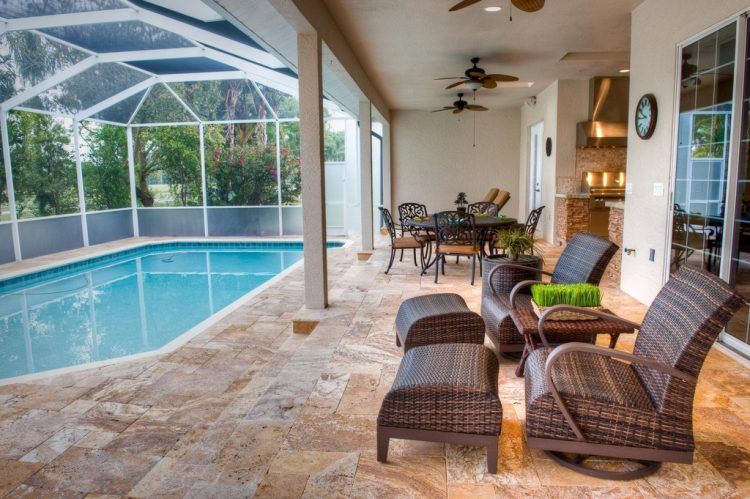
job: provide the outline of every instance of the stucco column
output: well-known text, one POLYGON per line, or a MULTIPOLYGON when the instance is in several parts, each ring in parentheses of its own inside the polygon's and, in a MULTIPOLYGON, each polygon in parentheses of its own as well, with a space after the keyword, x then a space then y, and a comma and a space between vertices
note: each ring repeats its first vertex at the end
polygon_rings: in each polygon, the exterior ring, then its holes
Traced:
POLYGON ((305 304, 308 309, 322 309, 328 306, 325 195, 325 187, 323 145, 323 129, 322 49, 321 40, 317 33, 298 35, 298 67, 300 134, 301 191, 303 206, 303 227, 305 282, 305 304))
POLYGON ((372 124, 372 116, 371 103, 368 101, 361 101, 359 107, 359 149, 360 167, 361 207, 361 228, 362 250, 366 252, 374 250, 373 231, 373 195, 372 172, 372 138, 371 134, 372 124))

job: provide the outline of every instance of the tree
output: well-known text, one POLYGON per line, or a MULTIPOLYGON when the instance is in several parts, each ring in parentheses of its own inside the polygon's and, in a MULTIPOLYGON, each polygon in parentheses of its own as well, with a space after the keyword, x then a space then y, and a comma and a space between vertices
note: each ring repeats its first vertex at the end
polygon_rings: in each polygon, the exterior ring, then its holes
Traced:
POLYGON ((122 208, 130 206, 130 195, 128 165, 126 128, 118 126, 85 122, 81 126, 81 133, 88 148, 86 159, 82 158, 82 163, 86 208, 90 211, 122 208))
POLYGON ((18 217, 34 217, 75 213, 78 209, 78 198, 75 165, 70 143, 71 131, 62 125, 61 121, 45 115, 25 112, 12 112, 8 116, 9 137, 18 217))

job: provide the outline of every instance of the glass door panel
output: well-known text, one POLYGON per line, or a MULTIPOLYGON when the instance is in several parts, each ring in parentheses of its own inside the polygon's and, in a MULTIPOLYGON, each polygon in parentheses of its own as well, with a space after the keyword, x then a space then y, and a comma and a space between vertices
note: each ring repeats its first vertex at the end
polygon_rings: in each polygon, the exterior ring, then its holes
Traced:
POLYGON ((673 188, 673 219, 670 264, 670 274, 685 265, 703 269, 718 275, 721 267, 721 254, 725 223, 725 210, 731 134, 734 86, 736 27, 733 23, 683 48, 682 53, 681 81, 675 178, 673 188))

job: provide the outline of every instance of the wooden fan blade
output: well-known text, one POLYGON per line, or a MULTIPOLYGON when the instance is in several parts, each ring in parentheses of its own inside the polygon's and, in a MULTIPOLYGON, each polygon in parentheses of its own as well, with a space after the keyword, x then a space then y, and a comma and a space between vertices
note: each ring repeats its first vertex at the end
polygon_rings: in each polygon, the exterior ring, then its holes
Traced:
POLYGON ((500 74, 490 74, 485 76, 485 77, 493 80, 499 82, 509 82, 518 81, 519 79, 518 77, 510 75, 500 74))
POLYGON ((520 10, 527 12, 535 12, 542 9, 545 4, 545 0, 511 0, 512 5, 520 10))
POLYGON ((464 107, 467 109, 473 111, 488 111, 488 109, 482 106, 478 105, 475 105, 469 104, 464 107))
POLYGON ((454 109, 453 114, 457 114, 461 113, 463 109, 459 108, 455 108, 457 109, 454 109))
POLYGON ((459 86, 464 84, 464 82, 463 80, 454 83, 446 87, 446 89, 451 89, 459 86))
POLYGON ((498 88, 496 87, 498 86, 496 81, 491 79, 485 79, 482 84, 483 88, 490 89, 498 88))
POLYGON ((481 1, 482 0, 463 0, 449 9, 450 12, 454 12, 462 9, 469 6, 477 3, 481 1))
POLYGON ((469 71, 469 75, 472 77, 477 78, 482 78, 486 76, 486 73, 481 71, 469 71))
POLYGON ((455 108, 451 106, 452 107, 445 106, 447 107, 445 107, 441 109, 434 110, 431 112, 440 112, 448 110, 451 110, 455 108))
POLYGON ((436 82, 438 80, 443 80, 460 79, 465 79, 465 77, 443 77, 439 78, 435 78, 436 82))

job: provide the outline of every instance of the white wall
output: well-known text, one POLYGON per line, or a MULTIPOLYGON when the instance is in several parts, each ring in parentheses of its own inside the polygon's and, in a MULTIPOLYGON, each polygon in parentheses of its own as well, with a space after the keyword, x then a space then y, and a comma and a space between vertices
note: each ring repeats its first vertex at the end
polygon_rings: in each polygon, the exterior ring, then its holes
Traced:
POLYGON ((632 13, 630 92, 630 109, 634 109, 641 95, 652 92, 656 97, 658 109, 658 120, 654 134, 650 140, 641 140, 634 132, 634 113, 630 113, 627 169, 628 181, 633 187, 633 192, 626 197, 623 243, 625 247, 637 249, 635 256, 623 256, 621 288, 643 303, 650 303, 663 284, 666 264, 667 219, 669 210, 670 171, 674 160, 673 142, 675 103, 675 84, 677 76, 677 45, 702 31, 750 6, 750 0, 647 0, 632 13), (664 183, 665 195, 658 197, 652 195, 654 183, 664 183), (648 255, 650 247, 656 250, 655 262, 649 262, 648 255))
POLYGON ((495 187, 511 192, 511 199, 501 212, 514 217, 518 215, 519 151, 520 110, 508 109, 476 113, 464 112, 460 117, 449 112, 435 113, 420 111, 393 111, 391 118, 391 141, 392 159, 391 174, 392 196, 392 210, 404 202, 420 202, 426 205, 430 212, 454 209, 453 201, 459 191, 465 191, 470 202, 481 200, 490 188, 495 187), (474 118, 476 118, 476 147, 472 146, 474 138, 474 118))
POLYGON ((576 123, 587 120, 589 80, 557 80, 537 95, 536 106, 523 105, 521 113, 520 140, 519 208, 525 215, 528 211, 529 154, 530 127, 540 121, 544 121, 544 140, 552 138, 552 156, 543 155, 542 168, 542 202, 545 206, 539 229, 547 242, 554 241, 555 200, 557 176, 572 176, 575 170, 576 144, 576 123))

